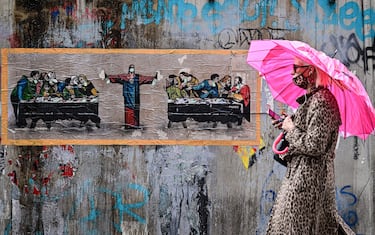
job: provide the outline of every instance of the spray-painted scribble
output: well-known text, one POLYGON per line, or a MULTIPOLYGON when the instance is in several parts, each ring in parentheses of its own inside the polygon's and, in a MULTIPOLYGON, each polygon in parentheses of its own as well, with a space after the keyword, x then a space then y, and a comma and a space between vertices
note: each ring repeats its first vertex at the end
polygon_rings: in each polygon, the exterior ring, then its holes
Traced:
POLYGON ((333 54, 337 50, 335 57, 341 61, 347 66, 355 65, 363 67, 363 71, 374 70, 375 68, 375 61, 371 66, 370 62, 374 61, 375 55, 374 57, 375 49, 375 36, 372 40, 372 45, 364 48, 362 43, 359 40, 358 35, 351 33, 348 37, 333 35, 329 37, 330 41, 322 44, 322 50, 329 54, 333 54))
POLYGON ((352 192, 351 191, 352 186, 348 185, 346 185, 339 189, 340 190, 336 189, 336 197, 338 210, 339 214, 343 217, 344 221, 352 228, 356 226, 358 222, 358 217, 357 213, 355 209, 355 205, 356 205, 358 200, 356 195, 352 192))
POLYGON ((60 146, 53 148, 45 146, 32 146, 28 147, 22 147, 20 154, 16 157, 11 157, 7 160, 10 166, 8 174, 7 174, 11 182, 18 187, 19 191, 25 196, 31 194, 35 196, 41 196, 43 197, 48 196, 49 192, 48 190, 50 181, 53 177, 58 175, 64 177, 73 177, 74 173, 77 169, 76 166, 77 162, 74 156, 74 150, 72 146, 60 146))
POLYGON ((146 228, 150 220, 160 219, 160 228, 163 234, 176 234, 180 232, 186 234, 209 234, 210 218, 212 211, 211 196, 208 191, 210 171, 209 162, 215 157, 203 153, 208 151, 207 147, 202 147, 201 151, 193 152, 189 150, 181 152, 176 148, 160 148, 156 153, 141 157, 148 164, 140 164, 147 175, 149 182, 145 185, 139 182, 140 173, 132 156, 135 150, 138 160, 144 151, 142 147, 136 148, 110 148, 106 151, 94 153, 83 147, 79 147, 68 145, 56 146, 21 147, 21 163, 26 171, 15 168, 19 182, 15 186, 20 192, 19 196, 14 196, 12 200, 19 200, 26 203, 24 207, 20 207, 15 213, 20 215, 29 214, 33 218, 38 218, 38 222, 31 220, 24 224, 18 224, 12 231, 31 231, 35 234, 44 234, 48 226, 56 234, 68 234, 72 225, 77 226, 79 234, 98 234, 103 231, 117 233, 124 233, 146 228), (77 174, 91 176, 86 178, 64 175, 61 169, 64 164, 74 166, 77 174), (102 165, 112 166, 111 170, 100 169, 102 165), (21 190, 23 186, 27 185, 27 189, 21 190), (153 218, 155 209, 157 218, 153 218))
POLYGON ((261 28, 257 29, 247 28, 239 28, 238 30, 234 30, 230 28, 222 30, 218 35, 218 39, 217 43, 220 48, 225 49, 230 49, 236 46, 243 48, 247 48, 250 44, 251 40, 272 39, 284 39, 285 33, 290 32, 296 30, 286 29, 276 29, 268 27, 269 28, 261 28))
MULTIPOLYGON (((346 31, 354 31, 360 41, 375 37, 375 30, 370 27, 375 23, 374 9, 370 8, 365 9, 358 3, 350 1, 338 6, 322 0, 310 0, 304 3, 293 0, 289 1, 290 18, 279 21, 280 16, 276 13, 281 4, 275 0, 261 0, 257 2, 246 0, 240 3, 236 0, 210 1, 203 3, 193 3, 177 0, 163 0, 153 1, 139 0, 128 3, 120 1, 99 1, 94 5, 89 1, 83 1, 78 4, 74 1, 58 1, 40 2, 33 4, 16 0, 16 18, 17 24, 16 35, 9 35, 8 37, 14 47, 81 47, 122 48, 153 47, 157 44, 161 44, 166 34, 173 35, 183 33, 187 43, 197 36, 208 42, 219 35, 219 46, 226 49, 234 39, 228 37, 233 37, 226 29, 240 26, 242 28, 257 22, 259 29, 270 28, 291 31, 299 31, 310 24, 309 19, 314 19, 319 27, 334 26, 346 31), (152 32, 155 25, 161 27, 166 26, 168 31, 152 32), (297 16, 309 21, 299 23, 293 18, 297 16), (362 27, 368 26, 370 30, 363 34, 362 27), (44 14, 50 14, 49 21, 44 18, 44 14), (28 9, 27 13, 22 9, 28 9)), ((247 46, 247 40, 244 34, 236 43, 243 47, 247 46)), ((283 38, 281 34, 276 38, 283 38)), ((199 42, 194 46, 200 46, 199 42)))
POLYGON ((146 222, 145 218, 144 218, 132 211, 135 209, 143 207, 148 203, 149 199, 149 193, 148 189, 140 185, 134 184, 130 184, 126 187, 131 190, 136 190, 142 193, 143 197, 143 200, 139 202, 131 203, 127 204, 122 202, 122 198, 123 196, 121 192, 114 192, 107 189, 100 189, 101 192, 110 194, 114 199, 115 202, 114 207, 118 211, 119 215, 119 223, 114 222, 114 226, 118 232, 121 232, 121 222, 122 222, 124 218, 124 214, 126 214, 132 217, 137 221, 142 224, 145 224, 146 222))

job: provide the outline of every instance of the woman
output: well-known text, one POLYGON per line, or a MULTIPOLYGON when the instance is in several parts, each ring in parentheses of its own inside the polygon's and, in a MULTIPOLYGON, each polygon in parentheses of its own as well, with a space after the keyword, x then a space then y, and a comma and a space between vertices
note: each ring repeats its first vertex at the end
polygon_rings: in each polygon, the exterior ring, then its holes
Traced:
POLYGON ((284 130, 286 139, 289 143, 289 149, 287 153, 281 156, 287 163, 287 171, 276 199, 268 226, 267 234, 323 234, 327 235, 336 234, 356 234, 345 223, 338 214, 335 199, 334 168, 335 148, 338 137, 338 131, 341 124, 339 109, 335 97, 326 87, 326 83, 317 68, 296 59, 294 64, 293 79, 294 84, 306 90, 306 94, 298 98, 299 107, 294 115, 286 117, 284 121, 278 125, 284 130))

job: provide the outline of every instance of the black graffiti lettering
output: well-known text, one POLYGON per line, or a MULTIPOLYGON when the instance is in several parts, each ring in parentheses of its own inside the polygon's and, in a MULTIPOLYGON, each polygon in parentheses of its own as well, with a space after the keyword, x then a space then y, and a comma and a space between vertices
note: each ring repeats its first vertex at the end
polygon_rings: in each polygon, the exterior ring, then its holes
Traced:
MULTIPOLYGON (((375 61, 375 38, 374 36, 373 42, 371 47, 367 47, 366 46, 364 56, 365 68, 366 72, 368 69, 368 61, 369 59, 373 61, 375 61), (371 55, 369 55, 369 52, 371 52, 371 55)), ((375 70, 375 62, 373 62, 372 69, 375 70)))
POLYGON ((353 34, 351 34, 346 42, 345 48, 346 46, 346 52, 345 56, 350 64, 357 63, 360 59, 361 55, 363 52, 358 41, 357 37, 353 34))
POLYGON ((237 30, 227 28, 221 31, 218 35, 218 39, 217 44, 223 49, 230 49, 237 45, 239 47, 249 47, 251 40, 259 40, 267 38, 268 39, 284 39, 285 32, 295 31, 294 30, 284 29, 278 29, 267 27, 269 28, 240 28, 237 30))
POLYGON ((230 29, 225 29, 219 33, 218 36, 218 43, 221 48, 225 49, 229 49, 233 47, 236 43, 237 39, 236 38, 236 33, 234 30, 230 29))
MULTIPOLYGON (((375 56, 375 37, 372 44, 373 45, 362 49, 361 45, 356 35, 353 33, 347 38, 341 36, 331 35, 329 39, 330 39, 330 44, 323 43, 321 51, 322 50, 328 55, 332 55, 335 54, 335 56, 338 59, 345 65, 349 68, 351 64, 358 64, 361 60, 363 63, 363 67, 364 71, 368 71, 371 68, 369 64, 369 60, 374 62, 375 56), (336 55, 334 51, 337 51, 336 55)), ((375 62, 372 65, 372 70, 375 70, 375 62)))
POLYGON ((239 46, 241 47, 245 42, 248 47, 250 44, 250 42, 252 38, 252 31, 248 29, 244 29, 240 28, 239 31, 239 46))

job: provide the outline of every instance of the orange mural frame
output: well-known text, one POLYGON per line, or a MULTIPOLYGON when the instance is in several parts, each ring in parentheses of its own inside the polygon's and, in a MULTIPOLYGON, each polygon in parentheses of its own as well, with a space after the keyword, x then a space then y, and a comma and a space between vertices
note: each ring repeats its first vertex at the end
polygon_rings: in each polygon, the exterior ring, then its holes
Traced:
MULTIPOLYGON (((23 48, 3 48, 1 51, 1 106, 2 110, 1 117, 1 145, 8 145, 29 146, 33 145, 37 146, 46 145, 63 145, 67 144, 76 145, 182 145, 201 146, 205 145, 226 146, 244 146, 259 145, 261 137, 260 135, 261 123, 261 79, 258 75, 256 79, 256 89, 254 93, 256 94, 255 120, 252 120, 256 123, 255 132, 255 138, 247 140, 196 140, 188 139, 184 140, 158 139, 12 139, 8 134, 8 97, 9 93, 8 86, 8 56, 11 54, 54 54, 58 53, 71 54, 122 54, 120 53, 133 54, 193 54, 197 55, 201 54, 220 55, 247 54, 248 50, 208 50, 186 49, 89 49, 67 48, 51 48, 45 49, 23 48)), ((251 70, 249 65, 249 71, 251 70)))

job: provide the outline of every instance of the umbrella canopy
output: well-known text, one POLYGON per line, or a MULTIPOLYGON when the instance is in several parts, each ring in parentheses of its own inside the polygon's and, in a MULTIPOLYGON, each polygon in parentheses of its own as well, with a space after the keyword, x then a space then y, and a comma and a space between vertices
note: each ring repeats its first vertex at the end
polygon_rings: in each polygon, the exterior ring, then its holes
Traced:
POLYGON ((318 69, 318 76, 326 82, 330 90, 335 96, 339 106, 342 123, 340 127, 340 132, 344 138, 351 136, 357 136, 364 139, 375 132, 375 112, 370 99, 360 80, 343 64, 338 60, 328 56, 324 52, 316 50, 304 42, 283 40, 252 40, 250 46, 247 59, 247 63, 259 71, 266 81, 275 100, 285 103, 295 109, 299 106, 295 100, 306 92, 306 91, 293 84, 292 73, 295 58, 302 60, 318 69))

